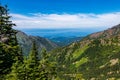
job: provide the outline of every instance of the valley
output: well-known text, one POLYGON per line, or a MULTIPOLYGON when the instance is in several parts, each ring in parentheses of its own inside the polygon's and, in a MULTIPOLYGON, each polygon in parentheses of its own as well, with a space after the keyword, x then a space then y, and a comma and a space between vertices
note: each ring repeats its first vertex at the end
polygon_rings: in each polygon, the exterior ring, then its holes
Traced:
POLYGON ((49 1, 43 0, 30 1, 22 0, 21 1, 15 0, 13 2, 5 0, 0 1, 0 3, 4 4, 8 3, 12 11, 9 11, 8 6, 0 4, 0 80, 120 80, 120 18, 119 1, 113 0, 108 1, 102 0, 98 1, 92 0, 85 0, 87 1, 81 0, 64 0, 60 1, 48 0, 49 1))

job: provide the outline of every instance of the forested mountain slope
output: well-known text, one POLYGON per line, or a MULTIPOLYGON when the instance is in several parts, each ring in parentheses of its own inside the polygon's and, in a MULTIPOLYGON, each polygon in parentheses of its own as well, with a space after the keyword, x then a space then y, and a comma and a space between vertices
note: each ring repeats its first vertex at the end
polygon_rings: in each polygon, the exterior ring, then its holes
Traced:
MULTIPOLYGON (((17 40, 16 33, 18 32, 11 27, 15 26, 15 24, 10 21, 11 16, 9 16, 7 6, 4 6, 0 5, 0 56, 0 80, 120 80, 120 25, 115 26, 109 29, 96 33, 91 34, 87 36, 80 41, 79 42, 75 42, 67 46, 60 48, 54 50, 48 53, 43 49, 39 56, 39 54, 38 50, 39 44, 43 44, 46 45, 46 43, 52 44, 48 40, 41 38, 28 36, 23 33, 22 34, 23 36, 17 40), (20 48, 18 40, 21 39, 21 42, 24 48, 26 48, 32 45, 32 49, 31 47, 30 54, 27 56, 23 56, 23 52, 20 48), (27 46, 23 45, 27 43, 27 46), (29 42, 32 44, 30 45, 29 46, 29 42), (32 41, 28 41, 31 40, 33 40, 32 41), (41 43, 38 42, 41 41, 41 43)), ((48 46, 47 44, 48 50, 53 47, 56 46, 48 46)))
POLYGON ((45 38, 36 36, 29 36, 23 32, 19 31, 18 32, 16 35, 17 39, 19 44, 22 49, 24 55, 28 55, 28 54, 30 51, 32 47, 33 42, 35 42, 35 43, 37 47, 38 51, 42 51, 40 50, 44 48, 48 51, 49 51, 57 47, 58 47, 55 43, 45 38))
POLYGON ((96 33, 91 34, 86 37, 79 42, 73 43, 65 47, 57 49, 51 52, 53 55, 53 59, 55 59, 58 63, 60 67, 58 70, 61 74, 65 74, 63 75, 62 75, 66 80, 74 78, 74 79, 97 80, 102 80, 111 79, 115 80, 120 79, 120 24, 109 29, 96 33))

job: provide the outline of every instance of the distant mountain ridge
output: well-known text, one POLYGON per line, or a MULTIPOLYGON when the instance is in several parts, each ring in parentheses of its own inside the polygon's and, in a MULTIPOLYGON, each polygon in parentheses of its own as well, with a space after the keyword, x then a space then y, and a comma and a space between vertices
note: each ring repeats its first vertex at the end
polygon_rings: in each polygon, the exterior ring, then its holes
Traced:
POLYGON ((71 44, 73 42, 79 41, 85 36, 88 34, 89 34, 93 31, 89 30, 91 31, 87 31, 82 29, 76 29, 72 28, 74 29, 23 29, 22 31, 29 35, 36 36, 40 36, 48 39, 54 42, 56 42, 54 43, 60 46, 65 46, 71 44))
POLYGON ((54 42, 59 46, 61 47, 66 46, 74 42, 76 42, 80 41, 83 37, 74 37, 76 36, 70 37, 64 37, 60 36, 62 37, 57 37, 49 38, 50 40, 54 42))
POLYGON ((33 41, 34 41, 37 47, 39 52, 42 51, 40 50, 44 48, 48 51, 49 51, 53 49, 58 47, 55 43, 45 38, 36 36, 30 36, 24 33, 25 32, 18 31, 17 35, 16 33, 17 39, 19 44, 22 49, 24 55, 28 55, 32 46, 33 41))
POLYGON ((120 24, 118 25, 117 25, 113 27, 103 31, 91 34, 86 37, 88 37, 93 39, 94 38, 109 38, 113 36, 120 35, 120 24))

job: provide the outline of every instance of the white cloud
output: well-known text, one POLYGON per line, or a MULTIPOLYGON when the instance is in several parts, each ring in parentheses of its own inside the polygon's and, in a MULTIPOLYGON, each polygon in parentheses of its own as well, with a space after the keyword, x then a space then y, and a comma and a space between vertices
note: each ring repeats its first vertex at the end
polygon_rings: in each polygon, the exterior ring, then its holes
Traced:
POLYGON ((18 14, 11 14, 13 22, 17 24, 17 28, 104 28, 102 27, 106 28, 111 27, 120 23, 120 12, 116 12, 114 13, 98 14, 84 14, 78 13, 80 14, 42 14, 36 13, 31 15, 33 16, 29 16, 18 14))

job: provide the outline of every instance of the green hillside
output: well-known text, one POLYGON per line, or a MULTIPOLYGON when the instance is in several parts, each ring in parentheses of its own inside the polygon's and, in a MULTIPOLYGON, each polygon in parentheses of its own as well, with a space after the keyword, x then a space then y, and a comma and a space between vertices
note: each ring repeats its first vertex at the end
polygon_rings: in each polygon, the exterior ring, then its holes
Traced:
POLYGON ((81 41, 76 43, 72 43, 71 45, 64 47, 60 49, 57 49, 52 52, 53 55, 54 53, 53 59, 54 57, 60 67, 58 70, 60 73, 65 75, 62 75, 66 80, 73 79, 71 78, 76 79, 77 77, 75 76, 79 75, 78 78, 82 78, 86 80, 104 80, 108 79, 113 80, 120 79, 120 44, 120 25, 118 25, 114 27, 104 31, 96 33, 89 35, 86 37, 81 41))

